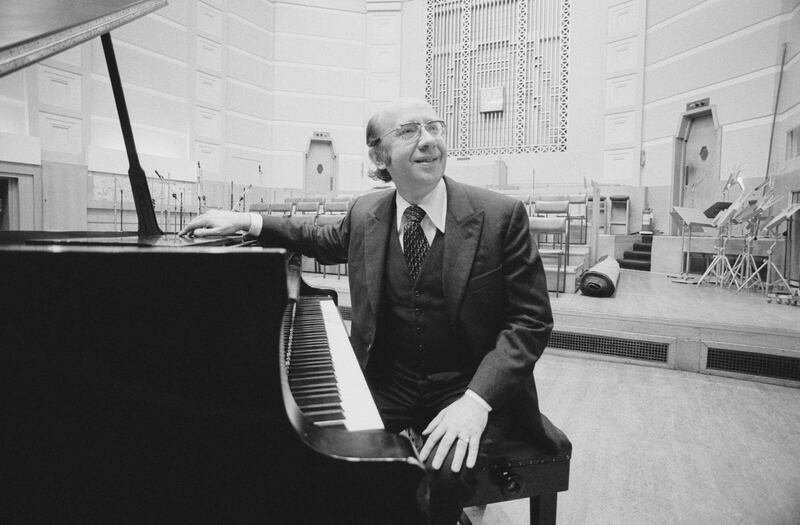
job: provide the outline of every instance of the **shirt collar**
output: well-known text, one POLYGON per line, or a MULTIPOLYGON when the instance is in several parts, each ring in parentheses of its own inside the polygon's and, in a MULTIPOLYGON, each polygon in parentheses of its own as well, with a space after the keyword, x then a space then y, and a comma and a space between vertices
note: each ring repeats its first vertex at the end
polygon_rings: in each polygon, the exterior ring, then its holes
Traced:
MULTIPOLYGON (((447 202, 447 197, 446 186, 443 178, 438 181, 440 182, 417 204, 426 212, 426 216, 438 230, 444 233, 445 229, 447 202)), ((396 223, 399 232, 402 231, 403 215, 405 209, 412 205, 396 192, 396 223)))

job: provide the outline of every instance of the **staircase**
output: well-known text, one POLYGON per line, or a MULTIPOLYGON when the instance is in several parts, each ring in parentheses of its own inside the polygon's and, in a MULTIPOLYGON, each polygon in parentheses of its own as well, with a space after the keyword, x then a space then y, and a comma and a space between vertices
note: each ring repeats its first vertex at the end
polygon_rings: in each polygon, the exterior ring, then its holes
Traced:
POLYGON ((633 250, 625 250, 623 254, 623 259, 619 260, 620 268, 644 271, 650 271, 651 267, 652 234, 641 234, 641 242, 635 242, 633 245, 633 250))

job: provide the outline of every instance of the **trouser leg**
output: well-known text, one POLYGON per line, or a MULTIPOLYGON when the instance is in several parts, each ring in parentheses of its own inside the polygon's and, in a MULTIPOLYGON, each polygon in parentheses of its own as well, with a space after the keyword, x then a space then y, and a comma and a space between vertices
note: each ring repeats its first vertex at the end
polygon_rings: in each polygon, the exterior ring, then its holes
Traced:
MULTIPOLYGON (((395 366, 392 374, 381 381, 370 383, 374 399, 387 429, 394 432, 411 429, 411 435, 417 437, 416 444, 420 450, 424 439, 420 434, 437 413, 461 397, 468 386, 468 378, 458 373, 450 373, 425 376, 414 373, 405 368, 395 366)), ((475 492, 475 474, 485 463, 495 444, 504 437, 509 426, 510 418, 507 410, 492 410, 487 425, 482 436, 477 463, 474 468, 468 469, 464 466, 457 472, 452 472, 451 468, 455 447, 451 447, 440 469, 433 469, 432 460, 436 453, 435 447, 426 461, 427 474, 419 489, 420 506, 425 517, 424 523, 454 525, 459 518, 464 504, 475 492)))

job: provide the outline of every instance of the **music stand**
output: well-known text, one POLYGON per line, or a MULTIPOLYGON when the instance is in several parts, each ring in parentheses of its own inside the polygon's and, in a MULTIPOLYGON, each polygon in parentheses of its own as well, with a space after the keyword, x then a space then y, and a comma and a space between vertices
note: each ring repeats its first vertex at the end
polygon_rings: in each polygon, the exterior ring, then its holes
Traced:
POLYGON ((714 246, 714 257, 706 270, 697 282, 698 285, 713 278, 714 283, 718 286, 724 286, 728 279, 737 279, 727 255, 727 247, 731 234, 730 230, 732 221, 739 204, 738 201, 733 203, 727 202, 718 202, 703 212, 706 217, 713 208, 719 208, 719 211, 715 213, 712 223, 718 230, 717 241, 714 246), (721 203, 726 206, 720 208, 721 203))
POLYGON ((765 265, 758 266, 752 254, 753 243, 757 237, 759 224, 766 212, 776 201, 773 188, 769 187, 760 198, 752 199, 756 191, 766 185, 766 180, 756 187, 747 198, 748 204, 734 215, 733 222, 746 223, 746 231, 744 248, 733 265, 734 280, 729 285, 737 284, 737 293, 745 287, 749 288, 759 286, 766 286, 760 275, 760 271, 765 265))
POLYGON ((724 210, 730 207, 732 203, 723 201, 718 201, 712 205, 703 212, 705 216, 711 219, 716 218, 719 213, 724 210))
POLYGON ((680 275, 672 279, 673 282, 684 283, 696 283, 695 278, 689 276, 692 232, 702 232, 704 226, 713 226, 712 221, 703 212, 698 209, 686 207, 682 207, 674 206, 670 214, 681 226, 682 251, 684 251, 684 246, 686 246, 684 268, 680 275), (683 242, 688 231, 688 243, 683 242))
MULTIPOLYGON (((782 285, 788 295, 793 298, 796 296, 800 297, 800 290, 791 287, 785 278, 782 273, 774 263, 772 256, 773 249, 776 243, 774 242, 769 249, 767 258, 758 269, 760 271, 765 265, 767 269, 766 280, 764 284, 765 295, 769 294, 770 287, 778 285, 782 285), (771 278, 773 271, 776 278, 773 282, 771 278)), ((769 221, 767 223, 762 230, 766 234, 774 227, 777 236, 777 227, 785 221, 791 222, 795 213, 800 212, 800 203, 796 203, 788 206, 769 221)), ((790 251, 790 240, 787 236, 787 243, 785 246, 785 251, 790 251)), ((781 289, 779 287, 773 294, 777 296, 781 289)))

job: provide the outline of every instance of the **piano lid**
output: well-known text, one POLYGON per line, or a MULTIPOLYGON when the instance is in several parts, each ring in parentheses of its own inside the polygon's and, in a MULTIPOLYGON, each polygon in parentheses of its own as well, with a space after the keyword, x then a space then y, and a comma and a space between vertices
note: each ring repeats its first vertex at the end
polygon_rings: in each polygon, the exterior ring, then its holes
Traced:
POLYGON ((165 6, 167 0, 1 0, 0 5, 0 77, 75 46, 165 6))

